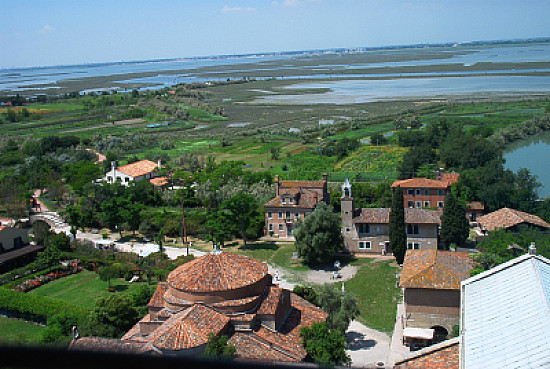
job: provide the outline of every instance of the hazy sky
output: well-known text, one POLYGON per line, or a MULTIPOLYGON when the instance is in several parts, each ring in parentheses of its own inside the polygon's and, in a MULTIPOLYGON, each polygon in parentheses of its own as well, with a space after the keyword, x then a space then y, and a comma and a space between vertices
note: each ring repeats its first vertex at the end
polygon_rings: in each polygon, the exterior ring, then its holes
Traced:
POLYGON ((545 37, 550 35, 550 0, 269 0, 109 0, 19 0, 13 1, 0 0, 0 68, 120 61, 276 51, 358 47, 516 38, 545 37))

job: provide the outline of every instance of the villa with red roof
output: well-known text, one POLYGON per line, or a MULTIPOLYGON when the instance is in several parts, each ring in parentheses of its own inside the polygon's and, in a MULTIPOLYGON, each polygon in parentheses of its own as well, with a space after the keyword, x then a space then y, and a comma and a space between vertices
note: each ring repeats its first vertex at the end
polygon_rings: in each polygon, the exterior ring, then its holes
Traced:
MULTIPOLYGON (((149 313, 122 337, 122 341, 131 346, 112 345, 115 352, 118 347, 136 352, 183 356, 195 356, 204 352, 209 334, 230 336, 228 344, 235 346, 237 358, 273 362, 299 362, 304 360, 307 354, 302 344, 300 333, 301 328, 328 319, 325 312, 293 293, 274 284, 266 263, 240 255, 215 250, 211 253, 180 266, 170 273, 166 281, 159 284, 148 305, 149 313)), ((93 349, 108 351, 107 341, 121 341, 98 338, 83 338, 71 343, 71 349, 93 349)))
POLYGON ((267 233, 281 238, 288 238, 293 239, 292 233, 294 230, 298 219, 304 219, 306 215, 313 212, 319 202, 323 201, 329 204, 330 200, 327 185, 327 175, 324 174, 321 181, 303 181, 279 180, 278 176, 275 177, 276 193, 276 197, 264 205, 265 211, 265 220, 267 233))
POLYGON ((116 167, 116 162, 111 162, 111 170, 107 172, 103 180, 109 183, 116 183, 118 180, 123 186, 128 186, 130 182, 136 182, 145 179, 151 179, 156 177, 155 171, 162 168, 160 159, 157 163, 149 160, 142 160, 119 167, 116 167))
POLYGON ((459 180, 459 174, 454 172, 450 173, 440 173, 437 175, 437 179, 415 178, 395 181, 392 185, 393 190, 394 188, 401 187, 403 191, 404 201, 405 208, 443 208, 446 195, 451 191, 451 185, 459 180))

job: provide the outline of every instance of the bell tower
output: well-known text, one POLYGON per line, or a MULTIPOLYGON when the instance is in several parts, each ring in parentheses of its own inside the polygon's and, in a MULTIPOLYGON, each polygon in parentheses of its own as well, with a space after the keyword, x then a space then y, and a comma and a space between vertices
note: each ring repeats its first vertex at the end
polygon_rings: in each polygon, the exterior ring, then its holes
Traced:
POLYGON ((350 233, 353 229, 353 219, 355 210, 354 207, 354 199, 352 196, 352 187, 348 179, 346 178, 344 183, 342 186, 341 209, 341 214, 342 228, 343 235, 350 233))

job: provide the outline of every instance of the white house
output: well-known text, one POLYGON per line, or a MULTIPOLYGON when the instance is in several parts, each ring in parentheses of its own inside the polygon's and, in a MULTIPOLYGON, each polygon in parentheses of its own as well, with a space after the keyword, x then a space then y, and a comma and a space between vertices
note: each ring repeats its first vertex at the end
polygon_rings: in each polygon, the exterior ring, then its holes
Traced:
POLYGON ((122 185, 128 186, 129 183, 133 181, 140 181, 144 179, 151 179, 155 177, 155 171, 162 168, 160 159, 156 164, 155 162, 148 160, 139 161, 116 168, 116 162, 111 162, 111 170, 107 172, 103 180, 109 183, 113 183, 120 181, 122 185))

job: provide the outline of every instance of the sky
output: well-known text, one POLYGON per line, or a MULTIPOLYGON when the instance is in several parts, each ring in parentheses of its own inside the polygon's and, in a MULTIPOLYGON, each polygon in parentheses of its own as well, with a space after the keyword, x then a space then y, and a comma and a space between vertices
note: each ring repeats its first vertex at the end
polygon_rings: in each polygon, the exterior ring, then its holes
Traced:
POLYGON ((56 0, 0 0, 0 68, 77 64, 217 55, 338 48, 346 48, 520 38, 550 37, 550 0, 267 0, 56 0))

